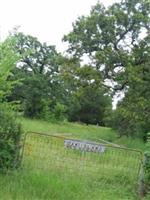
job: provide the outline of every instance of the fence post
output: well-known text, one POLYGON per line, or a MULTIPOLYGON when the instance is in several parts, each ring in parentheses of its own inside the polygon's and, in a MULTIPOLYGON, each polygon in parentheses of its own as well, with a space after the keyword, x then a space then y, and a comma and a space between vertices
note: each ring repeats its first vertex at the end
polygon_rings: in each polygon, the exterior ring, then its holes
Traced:
POLYGON ((147 151, 145 154, 144 152, 144 156, 140 172, 139 177, 139 186, 138 190, 139 196, 139 200, 143 199, 143 197, 147 194, 149 186, 150 181, 149 179, 150 175, 149 172, 150 174, 149 168, 150 170, 150 155, 147 151))
POLYGON ((146 160, 147 158, 145 152, 143 158, 140 171, 139 176, 138 190, 138 194, 139 200, 143 199, 143 198, 145 194, 145 179, 144 181, 145 177, 145 168, 146 160))

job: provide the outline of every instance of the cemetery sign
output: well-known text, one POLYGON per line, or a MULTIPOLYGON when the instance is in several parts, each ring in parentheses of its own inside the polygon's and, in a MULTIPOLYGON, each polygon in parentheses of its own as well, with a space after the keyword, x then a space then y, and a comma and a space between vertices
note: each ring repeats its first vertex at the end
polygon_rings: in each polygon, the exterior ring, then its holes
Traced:
POLYGON ((96 143, 89 142, 89 141, 73 140, 69 139, 65 139, 64 142, 64 146, 67 148, 69 148, 82 151, 91 152, 100 153, 104 153, 105 151, 105 145, 96 143))

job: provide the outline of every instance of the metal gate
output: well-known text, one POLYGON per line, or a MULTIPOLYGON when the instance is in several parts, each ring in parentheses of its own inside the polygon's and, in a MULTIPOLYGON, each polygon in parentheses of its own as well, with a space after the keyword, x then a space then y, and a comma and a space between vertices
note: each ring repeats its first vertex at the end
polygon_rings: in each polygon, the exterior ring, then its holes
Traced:
POLYGON ((42 133, 36 133, 32 132, 26 134, 23 147, 22 158, 22 164, 23 168, 27 169, 32 170, 33 168, 39 170, 52 172, 65 175, 76 176, 81 179, 90 180, 92 185, 97 184, 101 187, 110 186, 117 182, 122 189, 130 185, 130 189, 135 192, 137 188, 138 179, 143 157, 142 152, 137 150, 120 147, 115 146, 107 144, 81 140, 54 135, 50 135, 42 133))

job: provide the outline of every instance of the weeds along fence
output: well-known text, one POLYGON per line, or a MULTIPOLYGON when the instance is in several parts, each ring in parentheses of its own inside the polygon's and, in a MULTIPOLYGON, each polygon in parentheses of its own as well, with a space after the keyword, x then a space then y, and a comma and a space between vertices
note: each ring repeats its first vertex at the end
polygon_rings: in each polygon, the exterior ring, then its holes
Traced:
POLYGON ((122 190, 128 189, 131 192, 135 193, 137 190, 137 186, 143 155, 140 151, 120 147, 107 144, 91 142, 89 141, 83 141, 65 137, 53 135, 49 135, 41 133, 31 133, 27 133, 24 142, 23 150, 22 155, 22 165, 24 169, 32 170, 33 168, 39 171, 46 172, 46 174, 53 172, 59 176, 63 176, 64 177, 69 176, 71 180, 71 178, 75 177, 79 179, 85 184, 90 184, 92 187, 99 186, 101 190, 104 187, 114 187, 114 193, 117 189, 122 190))

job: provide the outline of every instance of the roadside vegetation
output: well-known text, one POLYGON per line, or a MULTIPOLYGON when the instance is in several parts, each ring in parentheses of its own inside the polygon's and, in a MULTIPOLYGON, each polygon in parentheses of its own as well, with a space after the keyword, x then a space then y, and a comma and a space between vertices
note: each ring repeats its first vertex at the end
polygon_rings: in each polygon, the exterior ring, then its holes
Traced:
MULTIPOLYGON (((102 167, 103 173, 97 173, 96 169, 100 164, 94 169, 94 160, 97 159, 93 157, 91 170, 94 172, 89 173, 88 168, 80 173, 76 158, 70 162, 70 158, 75 155, 67 153, 67 158, 63 156, 66 155, 61 149, 58 155, 58 148, 61 148, 61 145, 48 148, 47 140, 43 139, 43 143, 39 143, 39 139, 33 139, 30 135, 27 141, 32 144, 32 151, 30 155, 25 154, 23 159, 22 168, 18 171, 10 172, 6 175, 1 175, 0 190, 0 198, 4 199, 26 200, 24 199, 54 200, 61 199, 67 200, 71 199, 76 200, 85 199, 99 200, 97 199, 110 200, 137 200, 137 186, 133 189, 133 181, 129 172, 125 179, 123 171, 119 177, 115 174, 118 168, 115 165, 118 158, 118 163, 124 163, 129 160, 128 166, 133 159, 134 162, 134 157, 132 158, 132 154, 128 154, 129 157, 125 159, 122 153, 112 152, 109 163, 107 159, 107 156, 103 158, 103 163, 107 163, 105 170, 102 167), (56 165, 56 158, 51 158, 53 152, 54 154, 56 150, 57 155, 57 159, 66 159, 66 162, 59 162, 60 166, 56 165), (73 171, 65 170, 65 167, 69 167, 73 171), (34 160, 33 156, 37 155, 37 160, 34 160), (77 164, 71 164, 73 161, 77 164)), ((119 139, 116 133, 110 128, 101 127, 90 125, 88 126, 83 124, 71 123, 57 123, 59 124, 49 123, 44 121, 27 119, 22 118, 21 123, 25 132, 38 132, 57 135, 79 139, 86 139, 99 142, 99 139, 104 139, 132 148, 137 147, 135 148, 146 150, 145 144, 140 140, 134 140, 125 138, 119 139)), ((130 168, 132 175, 135 173, 134 169, 130 168)))
MULTIPOLYGON (((127 200, 136 199, 136 192, 130 192, 130 182, 127 188, 123 187, 120 181, 122 177, 117 175, 113 176, 112 171, 108 174, 110 181, 105 184, 105 189, 96 182, 93 188, 91 185, 94 178, 92 176, 86 176, 86 185, 85 180, 79 181, 76 173, 71 177, 57 171, 37 171, 36 167, 32 166, 31 171, 21 168, 19 155, 22 148, 22 140, 26 132, 41 132, 49 134, 55 134, 99 142, 103 140, 126 147, 140 150, 147 155, 147 160, 144 166, 146 174, 143 187, 142 196, 149 199, 150 167, 149 159, 150 103, 150 1, 146 0, 123 0, 107 8, 98 2, 91 10, 90 15, 79 17, 73 24, 72 31, 63 37, 63 41, 68 43, 68 49, 65 55, 57 51, 55 46, 42 43, 36 38, 30 35, 26 35, 18 30, 14 29, 5 40, 0 42, 0 181, 0 199, 6 200, 39 199, 65 200, 69 199, 116 200, 127 200), (122 96, 118 102, 115 109, 112 108, 113 101, 118 95, 122 96), (88 58, 89 62, 85 63, 84 57, 88 58), (112 190, 115 191, 112 196, 112 190)), ((29 163, 33 163, 32 156, 29 159, 29 163)), ((132 157, 130 163, 134 163, 132 157)), ((60 156, 64 153, 60 151, 60 156)))

